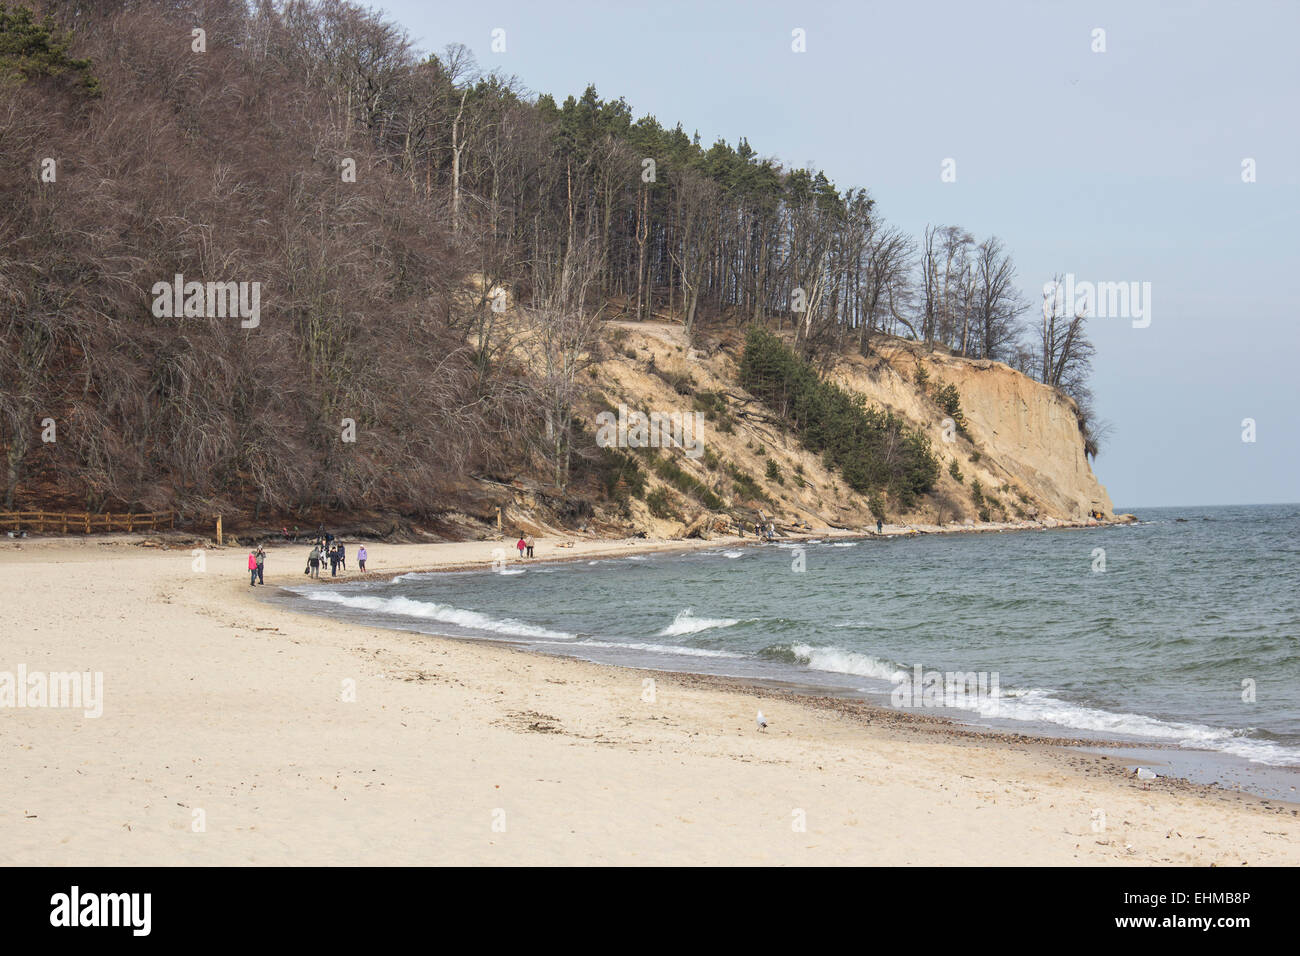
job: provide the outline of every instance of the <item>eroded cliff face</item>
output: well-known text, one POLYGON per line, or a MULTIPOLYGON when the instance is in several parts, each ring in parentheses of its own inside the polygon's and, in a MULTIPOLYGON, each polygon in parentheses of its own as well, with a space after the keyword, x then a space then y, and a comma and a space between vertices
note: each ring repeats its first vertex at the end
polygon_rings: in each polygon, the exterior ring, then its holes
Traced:
MULTIPOLYGON (((646 485, 641 495, 621 495, 619 504, 598 504, 593 527, 609 533, 620 527, 666 538, 734 524, 727 517, 751 520, 761 514, 781 527, 873 529, 877 520, 866 497, 850 491, 836 472, 829 470, 739 385, 738 367, 743 346, 740 332, 701 336, 692 348, 677 323, 609 323, 600 361, 590 370, 591 399, 577 417, 594 435, 598 412, 622 405, 643 412, 700 414, 702 452, 690 457, 680 449, 640 451, 646 485), (682 478, 655 468, 666 457, 699 484, 685 489, 682 478), (701 501, 701 487, 715 494, 722 507, 708 508, 701 501)), ((915 343, 884 337, 875 342, 870 356, 845 353, 828 375, 840 385, 897 414, 929 436, 942 470, 934 491, 905 512, 897 502, 885 500, 885 523, 927 529, 992 525, 1021 526, 1086 521, 1094 510, 1111 517, 1111 501, 1089 467, 1072 402, 1003 364, 927 352, 915 343), (961 431, 945 423, 950 416, 937 402, 939 390, 948 384, 956 388, 965 422, 961 431)))
POLYGON ((854 358, 844 360, 834 376, 841 384, 879 403, 889 405, 937 437, 934 448, 941 459, 945 476, 951 460, 956 459, 962 472, 971 472, 987 490, 1007 484, 1023 489, 1040 504, 1040 513, 1068 520, 1086 519, 1094 510, 1112 516, 1112 504, 1104 487, 1098 481, 1087 459, 1073 401, 1001 363, 926 352, 914 343, 886 338, 874 349, 881 362, 854 358), (970 440, 944 441, 943 413, 937 423, 932 395, 948 383, 957 389, 970 440), (924 388, 917 383, 917 369, 923 369, 924 388))

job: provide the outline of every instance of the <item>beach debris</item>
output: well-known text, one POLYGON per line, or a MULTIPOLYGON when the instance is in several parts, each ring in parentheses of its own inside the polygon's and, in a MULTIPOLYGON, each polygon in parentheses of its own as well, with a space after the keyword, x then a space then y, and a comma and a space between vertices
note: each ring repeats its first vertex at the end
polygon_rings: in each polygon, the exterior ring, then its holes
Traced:
POLYGON ((758 731, 763 731, 767 728, 768 723, 761 710, 757 711, 756 721, 758 731))

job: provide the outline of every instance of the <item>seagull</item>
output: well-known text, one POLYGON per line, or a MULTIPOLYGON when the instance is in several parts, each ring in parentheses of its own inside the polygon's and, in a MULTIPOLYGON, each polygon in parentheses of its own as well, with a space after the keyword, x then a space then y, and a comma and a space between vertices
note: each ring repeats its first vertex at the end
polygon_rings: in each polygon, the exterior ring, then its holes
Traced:
POLYGON ((760 709, 757 713, 756 721, 758 730, 761 731, 765 730, 768 726, 767 721, 760 709))
POLYGON ((1149 781, 1157 779, 1158 775, 1153 771, 1144 767, 1137 767, 1135 773, 1137 779, 1144 781, 1144 789, 1149 789, 1149 781))

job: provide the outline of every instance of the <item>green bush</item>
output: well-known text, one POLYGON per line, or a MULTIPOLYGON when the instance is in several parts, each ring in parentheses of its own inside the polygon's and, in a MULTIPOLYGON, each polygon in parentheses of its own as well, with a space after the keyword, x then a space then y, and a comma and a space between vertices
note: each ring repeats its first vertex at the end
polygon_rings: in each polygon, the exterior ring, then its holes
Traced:
POLYGON ((696 499, 707 508, 714 511, 722 509, 722 502, 710 488, 670 458, 658 457, 653 460, 653 468, 666 481, 678 490, 696 499))
POLYGON ((775 481, 780 485, 784 485, 783 477, 780 469, 774 460, 769 459, 766 468, 766 479, 775 481))
POLYGON ((956 459, 955 458, 950 462, 949 473, 958 483, 964 483, 964 476, 963 476, 956 459))
POLYGON ((753 477, 729 462, 726 468, 733 480, 738 497, 746 499, 768 500, 768 497, 762 488, 753 477))
POLYGON ((878 489, 888 490, 906 509, 921 495, 931 490, 939 475, 939 464, 931 450, 929 438, 908 426, 894 414, 867 408, 864 398, 821 379, 813 368, 767 331, 756 326, 748 333, 740 366, 741 384, 788 422, 804 445, 840 471, 851 490, 862 494, 878 489))
POLYGON ((654 490, 647 494, 645 499, 651 514, 658 518, 679 520, 679 514, 673 506, 670 497, 665 489, 660 488, 654 490))
POLYGON ((937 390, 934 397, 935 401, 944 412, 954 420, 958 432, 969 439, 967 424, 960 406, 960 396, 955 386, 951 384, 947 384, 937 390))

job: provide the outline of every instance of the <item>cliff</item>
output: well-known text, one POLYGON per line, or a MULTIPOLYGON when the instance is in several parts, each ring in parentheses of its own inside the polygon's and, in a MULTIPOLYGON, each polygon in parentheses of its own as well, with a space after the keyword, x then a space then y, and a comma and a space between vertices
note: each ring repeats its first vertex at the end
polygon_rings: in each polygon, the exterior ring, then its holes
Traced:
MULTIPOLYGON (((590 393, 577 418, 593 439, 577 453, 588 461, 609 455, 595 439, 600 421, 610 421, 616 409, 698 417, 701 429, 691 456, 681 448, 632 450, 626 455, 642 465, 634 481, 608 482, 591 519, 592 530, 644 532, 653 536, 678 537, 765 516, 781 527, 874 529, 877 517, 866 495, 856 494, 765 407, 738 385, 743 336, 735 330, 698 336, 691 348, 679 323, 610 322, 590 375, 590 393)), ((875 504, 886 524, 933 528, 1048 525, 1089 521, 1094 510, 1111 519, 1112 503, 1088 464, 1072 401, 1005 365, 926 351, 916 343, 882 336, 867 356, 844 353, 827 375, 839 386, 862 395, 869 405, 891 411, 930 438, 941 472, 933 491, 905 510, 898 502, 877 496, 875 504), (960 404, 961 428, 940 402, 945 385, 955 388, 960 404)), ((541 529, 555 526, 534 496, 517 496, 507 520, 541 529)))

